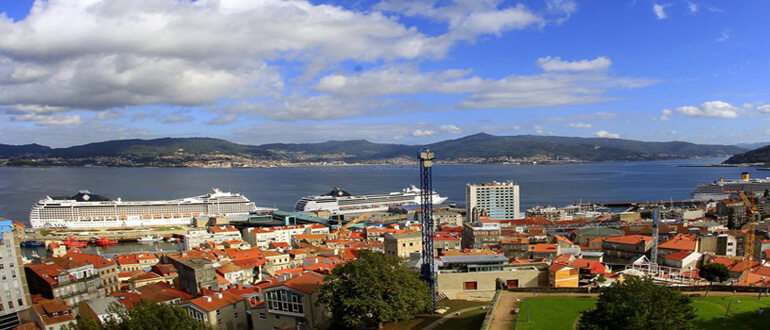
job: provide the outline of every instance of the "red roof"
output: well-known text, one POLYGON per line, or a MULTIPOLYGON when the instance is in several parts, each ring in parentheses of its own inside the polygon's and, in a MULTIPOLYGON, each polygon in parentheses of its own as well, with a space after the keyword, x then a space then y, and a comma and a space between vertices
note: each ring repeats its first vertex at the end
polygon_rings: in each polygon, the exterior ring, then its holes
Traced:
POLYGON ((531 244, 533 245, 528 245, 528 252, 545 253, 556 253, 557 251, 557 245, 555 244, 531 244))
POLYGON ((317 287, 323 284, 324 276, 318 273, 314 272, 309 272, 297 277, 295 277, 284 282, 280 282, 269 286, 268 288, 278 287, 281 286, 285 286, 307 294, 310 294, 315 291, 317 287))
POLYGON ((135 290, 139 292, 141 299, 147 299, 154 302, 163 302, 177 299, 186 300, 194 297, 183 290, 177 289, 165 282, 159 282, 135 288, 135 290))
POLYGON ((665 256, 665 258, 678 261, 681 261, 692 254, 692 252, 690 251, 677 251, 679 252, 672 253, 665 256))
POLYGON ((628 235, 630 236, 608 237, 603 240, 607 242, 627 244, 641 244, 644 242, 652 242, 652 237, 648 236, 636 235, 628 235))
POLYGON ((221 225, 217 226, 213 226, 209 227, 209 230, 213 233, 233 232, 238 232, 238 230, 234 227, 230 225, 221 225))
POLYGON ((695 251, 697 247, 697 236, 689 234, 679 234, 674 237, 665 242, 664 242, 659 245, 659 249, 677 250, 690 251, 695 251))
POLYGON ((602 274, 606 273, 606 266, 600 262, 596 260, 582 259, 574 259, 569 265, 576 268, 583 269, 589 269, 591 274, 602 274))
POLYGON ((286 242, 270 242, 270 246, 273 248, 290 248, 291 246, 286 242))
POLYGON ((30 264, 24 265, 24 267, 30 269, 40 277, 46 281, 50 285, 54 285, 58 284, 56 277, 57 276, 66 270, 59 265, 51 263, 53 264, 30 264))
POLYGON ((240 301, 246 299, 232 292, 224 291, 201 297, 192 300, 189 302, 208 312, 214 311, 222 308, 228 306, 232 305, 240 301))

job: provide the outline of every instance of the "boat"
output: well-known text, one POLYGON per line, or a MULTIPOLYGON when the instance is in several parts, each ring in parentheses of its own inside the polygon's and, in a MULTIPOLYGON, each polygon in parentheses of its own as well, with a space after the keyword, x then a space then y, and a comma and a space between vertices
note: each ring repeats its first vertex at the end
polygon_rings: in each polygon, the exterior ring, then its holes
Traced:
POLYGON ((101 237, 95 241, 95 244, 99 246, 107 246, 111 245, 118 244, 118 241, 116 240, 110 240, 105 237, 101 237))
POLYGON ((82 241, 74 239, 75 238, 71 235, 70 234, 63 242, 66 246, 70 248, 73 247, 77 247, 79 248, 88 246, 88 241, 82 241))
POLYGON ((763 179, 752 179, 748 172, 743 172, 740 180, 725 180, 722 178, 711 183, 698 185, 691 193, 692 200, 697 201, 720 200, 729 199, 731 195, 740 191, 747 192, 752 192, 757 196, 763 195, 766 190, 770 190, 770 177, 763 179))
POLYGON ((238 193, 224 192, 214 188, 213 192, 203 195, 179 199, 146 201, 125 201, 120 198, 114 200, 87 190, 82 190, 72 196, 49 196, 37 202, 30 211, 30 223, 33 228, 99 229, 159 226, 188 225, 198 216, 223 216, 244 217, 258 211, 271 211, 273 208, 259 208, 247 198, 238 193))
POLYGON ((45 245, 43 242, 38 242, 33 240, 30 240, 20 243, 20 246, 23 247, 41 247, 45 245))
MULTIPOLYGON (((326 211, 336 214, 353 214, 377 211, 387 211, 390 207, 395 207, 413 205, 419 205, 421 190, 413 185, 400 191, 382 194, 364 195, 354 196, 348 192, 335 187, 328 193, 322 195, 302 197, 295 205, 295 211, 299 212, 320 211, 326 211)), ((447 197, 442 197, 433 190, 433 201, 434 205, 438 205, 447 200, 447 197)))
POLYGON ((165 240, 168 242, 172 242, 170 243, 177 242, 180 240, 178 238, 174 237, 170 237, 165 240))
POLYGON ((156 242, 163 240, 163 238, 162 236, 158 236, 156 237, 151 235, 146 235, 136 240, 141 243, 156 242))

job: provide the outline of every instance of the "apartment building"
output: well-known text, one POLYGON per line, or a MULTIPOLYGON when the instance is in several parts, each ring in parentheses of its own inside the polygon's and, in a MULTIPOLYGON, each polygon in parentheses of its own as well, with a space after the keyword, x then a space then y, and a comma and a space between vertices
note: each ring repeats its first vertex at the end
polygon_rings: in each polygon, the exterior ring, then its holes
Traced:
POLYGON ((511 181, 501 182, 492 182, 477 184, 466 184, 466 208, 468 212, 469 221, 474 221, 473 214, 482 215, 487 215, 496 220, 511 220, 520 218, 520 200, 519 185, 511 181))
POLYGON ((472 223, 466 223, 463 225, 462 236, 462 247, 465 249, 479 249, 484 248, 499 247, 501 239, 501 228, 499 223, 477 222, 472 223))
POLYGON ((0 232, 3 234, 0 237, 0 277, 2 280, 2 289, 4 293, 0 295, 0 329, 11 328, 20 325, 18 313, 31 307, 31 301, 22 260, 22 255, 20 247, 21 239, 24 235, 23 231, 23 227, 20 223, 7 220, 0 220, 0 232))

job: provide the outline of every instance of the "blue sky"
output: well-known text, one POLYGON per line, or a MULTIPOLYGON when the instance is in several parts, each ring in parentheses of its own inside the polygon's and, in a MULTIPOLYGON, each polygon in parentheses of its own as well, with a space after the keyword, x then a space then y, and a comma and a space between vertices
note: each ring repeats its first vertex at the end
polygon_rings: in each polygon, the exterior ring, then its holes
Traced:
POLYGON ((360 1, 132 0, 58 0, 40 1, 18 0, 0 2, 0 64, 0 144, 36 143, 65 146, 110 139, 203 136, 222 138, 240 143, 299 142, 352 139, 419 144, 484 132, 499 135, 538 134, 726 144, 770 141, 770 46, 768 42, 770 1, 582 1, 560 0, 516 1, 478 0, 434 1, 360 1))

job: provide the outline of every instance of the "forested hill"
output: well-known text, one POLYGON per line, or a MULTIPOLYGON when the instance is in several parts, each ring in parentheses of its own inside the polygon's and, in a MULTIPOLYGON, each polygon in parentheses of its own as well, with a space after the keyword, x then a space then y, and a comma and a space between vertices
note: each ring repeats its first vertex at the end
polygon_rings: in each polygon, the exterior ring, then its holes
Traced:
POLYGON ((723 163, 727 164, 736 164, 759 163, 770 163, 770 145, 743 153, 734 155, 728 159, 723 163))
MULTIPOLYGON (((199 156, 225 155, 252 159, 275 160, 290 162, 321 161, 364 162, 375 163, 379 161, 398 159, 413 159, 421 146, 413 145, 373 143, 365 140, 331 141, 316 143, 298 143, 290 144, 280 143, 257 145, 238 144, 219 139, 207 138, 164 138, 148 140, 135 139, 107 141, 63 148, 51 148, 35 144, 18 146, 0 144, 0 158, 31 158, 82 159, 98 157, 119 157, 135 159, 152 159, 182 157, 189 159, 199 156)), ((552 160, 585 161, 606 161, 647 160, 702 157, 722 157, 746 152, 743 148, 727 145, 704 145, 685 142, 648 142, 622 139, 565 137, 524 135, 516 136, 497 136, 481 133, 457 139, 442 141, 426 145, 434 150, 441 161, 478 163, 493 162, 552 160)))

